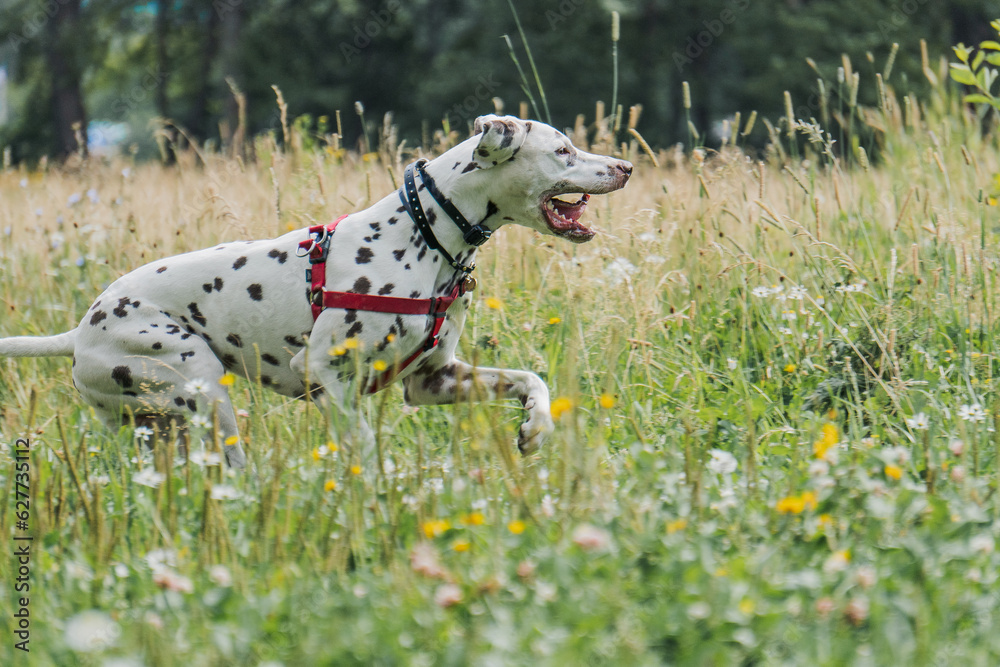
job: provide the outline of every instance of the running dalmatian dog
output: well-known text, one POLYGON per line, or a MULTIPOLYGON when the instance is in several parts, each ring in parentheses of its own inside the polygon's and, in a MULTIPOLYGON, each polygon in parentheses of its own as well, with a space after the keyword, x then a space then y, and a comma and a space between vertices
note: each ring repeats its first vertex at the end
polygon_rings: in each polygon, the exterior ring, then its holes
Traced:
POLYGON ((474 367, 454 357, 475 282, 469 277, 478 246, 503 224, 515 223, 577 243, 589 241, 595 233, 580 222, 589 196, 622 189, 633 171, 630 162, 579 151, 564 134, 543 123, 489 115, 475 120, 475 135, 431 161, 408 166, 403 187, 366 210, 346 216, 333 225, 291 232, 273 240, 235 242, 152 262, 118 279, 99 297, 74 330, 50 337, 19 337, 0 340, 0 356, 73 356, 73 384, 104 421, 113 427, 129 421, 162 429, 215 407, 222 437, 229 466, 245 467, 234 411, 221 377, 229 370, 289 397, 312 397, 333 420, 331 427, 350 444, 371 445, 374 436, 356 406, 358 391, 375 391, 396 378, 403 382, 405 400, 411 405, 448 404, 471 399, 518 398, 526 411, 517 442, 522 454, 536 450, 553 428, 547 387, 537 375, 524 371, 474 367))

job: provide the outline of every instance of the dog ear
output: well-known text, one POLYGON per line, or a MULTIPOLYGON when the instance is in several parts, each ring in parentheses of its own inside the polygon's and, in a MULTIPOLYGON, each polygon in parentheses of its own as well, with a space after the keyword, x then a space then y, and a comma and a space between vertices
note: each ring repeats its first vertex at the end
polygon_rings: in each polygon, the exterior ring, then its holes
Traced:
POLYGON ((474 127, 475 134, 480 135, 479 143, 473 152, 473 159, 479 167, 484 168, 492 167, 508 160, 515 155, 523 143, 531 125, 513 116, 499 117, 493 114, 479 117, 475 120, 474 127))

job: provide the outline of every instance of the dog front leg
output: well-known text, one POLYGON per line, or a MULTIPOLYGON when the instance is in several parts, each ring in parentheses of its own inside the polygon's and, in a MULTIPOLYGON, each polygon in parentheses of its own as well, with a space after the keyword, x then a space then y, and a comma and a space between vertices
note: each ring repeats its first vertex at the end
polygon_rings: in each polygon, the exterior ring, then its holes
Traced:
POLYGON ((328 425, 332 439, 343 447, 346 460, 351 461, 354 457, 366 470, 374 469, 375 435, 357 406, 357 391, 353 381, 354 374, 340 369, 349 367, 347 363, 338 363, 347 357, 330 358, 327 354, 312 352, 319 358, 310 357, 306 360, 306 351, 302 350, 291 362, 293 369, 302 373, 307 363, 309 368, 309 376, 312 380, 312 395, 314 401, 328 419, 328 425), (316 391, 316 387, 320 387, 323 391, 316 391))
POLYGON ((518 446, 522 454, 529 454, 537 450, 554 428, 550 412, 549 392, 543 381, 533 373, 525 371, 474 367, 455 358, 443 365, 431 367, 426 365, 404 379, 405 399, 409 405, 450 404, 468 400, 519 399, 528 414, 519 429, 518 446))

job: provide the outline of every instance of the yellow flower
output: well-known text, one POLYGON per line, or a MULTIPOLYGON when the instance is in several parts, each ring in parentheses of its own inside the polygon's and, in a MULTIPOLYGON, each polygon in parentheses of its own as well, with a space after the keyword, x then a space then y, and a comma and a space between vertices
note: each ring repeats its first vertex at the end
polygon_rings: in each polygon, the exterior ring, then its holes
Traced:
POLYGON ((297 228, 295 224, 293 222, 290 222, 286 223, 286 230, 290 232, 295 230, 297 228))
POLYGON ((330 452, 335 452, 339 450, 338 446, 331 440, 332 441, 328 441, 326 445, 330 452))
POLYGON ((339 346, 339 345, 331 348, 329 352, 330 356, 342 356, 346 354, 347 350, 344 346, 339 346))
POLYGON ((434 538, 443 534, 451 528, 451 526, 447 519, 436 519, 424 523, 422 526, 423 531, 427 538, 434 538))
POLYGON ((996 197, 988 196, 986 202, 987 200, 987 205, 992 206, 997 206, 998 202, 997 198, 996 197))
POLYGON ((897 481, 901 479, 903 470, 898 466, 891 464, 885 465, 884 471, 885 475, 890 478, 897 481))
POLYGON ((379 359, 373 363, 373 369, 378 372, 385 371, 387 367, 387 363, 383 360, 379 359))
POLYGON ((802 500, 804 507, 811 510, 815 510, 817 506, 817 499, 815 493, 811 491, 807 491, 800 496, 802 500))
POLYGON ((818 521, 821 527, 832 527, 833 523, 832 516, 828 513, 823 513, 818 516, 818 521))
POLYGON ((485 524, 485 518, 480 512, 474 512, 463 516, 461 520, 463 524, 471 526, 477 526, 485 524))
POLYGON ((225 373, 219 380, 219 384, 223 386, 232 386, 235 380, 235 376, 230 373, 225 373))
POLYGON ((471 546, 470 542, 468 540, 460 539, 455 542, 452 546, 452 549, 457 552, 465 552, 469 550, 471 546))
POLYGON ((385 338, 386 342, 391 343, 396 339, 396 335, 391 333, 387 334, 385 338))
POLYGON ((324 485, 324 489, 327 493, 335 490, 337 486, 336 481, 331 479, 326 481, 324 485))
POLYGON ((821 427, 821 438, 814 443, 813 451, 816 458, 823 459, 829 449, 836 445, 840 441, 838 430, 835 424, 828 422, 821 427))
POLYGON ((358 465, 354 465, 350 467, 350 472, 355 475, 360 475, 362 471, 362 467, 358 465))
POLYGON ((519 535, 523 533, 526 528, 526 524, 520 520, 513 520, 508 525, 508 529, 511 533, 515 535, 519 535))
POLYGON ((343 346, 347 349, 353 350, 359 348, 360 344, 357 338, 352 338, 345 339, 343 346))
POLYGON ((714 575, 717 577, 722 577, 727 576, 728 572, 728 570, 724 567, 720 567, 715 570, 714 575))
POLYGON ((755 608, 755 603, 750 598, 745 598, 739 603, 738 608, 741 613, 748 616, 752 614, 755 608))
POLYGON ((379 154, 376 152, 369 152, 362 155, 363 162, 371 162, 375 161, 379 158, 379 154))
POLYGON ((319 461, 322 456, 322 454, 319 448, 314 448, 312 451, 312 457, 315 461, 319 461))
POLYGON ((550 412, 552 417, 557 420, 561 418, 563 414, 569 411, 575 406, 571 399, 565 397, 561 397, 553 401, 550 407, 550 412))
POLYGON ((226 446, 232 446, 237 444, 239 440, 238 436, 233 435, 226 438, 224 442, 226 446))
POLYGON ((800 514, 805 508, 805 501, 799 496, 789 496, 780 500, 776 503, 775 508, 779 513, 786 514, 800 514))
POLYGON ((615 406, 616 400, 614 396, 609 394, 603 393, 599 399, 599 403, 602 408, 609 409, 613 408, 615 406))
POLYGON ((683 518, 679 518, 672 521, 667 522, 666 527, 668 534, 672 534, 676 532, 680 531, 686 528, 688 524, 687 520, 683 518))
POLYGON ((498 309, 502 308, 503 302, 499 299, 494 297, 490 297, 486 299, 486 305, 491 309, 498 309))
POLYGON ((787 373, 794 373, 796 369, 796 365, 790 363, 784 367, 784 371, 787 373))
POLYGON ((552 325, 558 324, 562 321, 560 317, 551 317, 549 320, 549 324, 552 325))

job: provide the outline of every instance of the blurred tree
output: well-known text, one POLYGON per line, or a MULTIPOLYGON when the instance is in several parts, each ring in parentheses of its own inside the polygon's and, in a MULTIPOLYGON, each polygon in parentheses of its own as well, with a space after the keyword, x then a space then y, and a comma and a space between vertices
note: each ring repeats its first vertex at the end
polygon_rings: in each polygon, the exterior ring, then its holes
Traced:
MULTIPOLYGON (((66 129, 84 118, 129 123, 143 150, 152 148, 148 119, 165 116, 199 140, 226 140, 238 125, 236 102, 226 80, 230 76, 247 97, 247 132, 281 131, 272 85, 282 88, 291 115, 331 116, 340 109, 349 145, 363 135, 352 103, 363 100, 373 127, 390 110, 411 146, 423 139, 423 128, 439 128, 444 119, 460 131, 477 115, 493 111, 493 97, 500 97, 514 114, 525 95, 501 35, 509 34, 523 66, 528 64, 506 0, 102 0, 8 0, 0 4, 0 63, 11 67, 13 120, 0 129, 0 144, 13 146, 19 159, 64 154, 77 145, 66 129)), ((791 93, 797 117, 818 116, 816 79, 822 75, 834 104, 840 91, 835 77, 843 53, 848 55, 868 96, 894 42, 901 47, 890 82, 900 92, 921 91, 926 82, 919 69, 919 39, 927 38, 932 55, 949 55, 952 43, 987 38, 989 19, 1000 13, 998 0, 870 2, 866 0, 780 0, 771 4, 744 0, 543 0, 534 4, 515 0, 556 125, 567 128, 581 112, 592 123, 595 102, 611 100, 610 10, 621 12, 619 100, 625 105, 643 104, 640 130, 655 145, 688 140, 688 128, 680 97, 681 81, 691 82, 691 118, 705 141, 714 142, 712 130, 737 111, 755 110, 774 119, 784 114, 783 90, 791 93), (806 64, 806 56, 816 60, 820 76, 806 64)))

